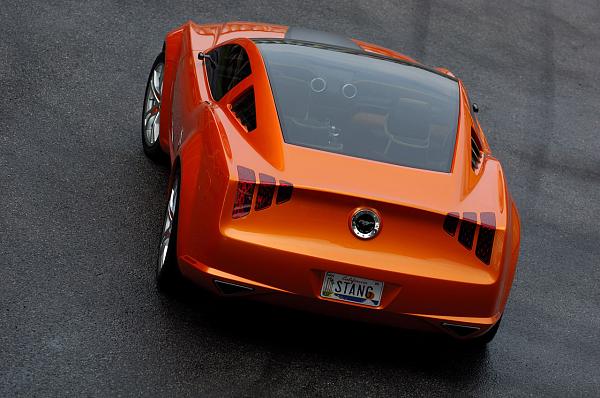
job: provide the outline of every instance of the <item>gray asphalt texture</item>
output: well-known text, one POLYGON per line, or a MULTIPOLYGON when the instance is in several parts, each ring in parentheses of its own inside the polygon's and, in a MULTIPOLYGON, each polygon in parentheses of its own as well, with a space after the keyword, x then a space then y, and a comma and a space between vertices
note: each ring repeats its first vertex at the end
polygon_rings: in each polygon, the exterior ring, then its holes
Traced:
POLYGON ((496 2, 458 1, 243 1, 221 2, 27 1, 3 0, 0 9, 0 396, 393 396, 600 396, 600 103, 600 5, 596 0, 508 1, 496 2), (159 294, 154 285, 154 267, 168 175, 167 166, 154 164, 144 156, 140 144, 140 114, 147 74, 166 32, 191 18, 198 23, 234 20, 264 21, 337 32, 396 49, 434 66, 446 66, 463 79, 474 101, 480 104, 480 120, 494 152, 502 162, 522 218, 521 258, 500 333, 487 349, 473 350, 402 331, 325 318, 248 302, 217 300, 188 284, 172 294, 159 294))

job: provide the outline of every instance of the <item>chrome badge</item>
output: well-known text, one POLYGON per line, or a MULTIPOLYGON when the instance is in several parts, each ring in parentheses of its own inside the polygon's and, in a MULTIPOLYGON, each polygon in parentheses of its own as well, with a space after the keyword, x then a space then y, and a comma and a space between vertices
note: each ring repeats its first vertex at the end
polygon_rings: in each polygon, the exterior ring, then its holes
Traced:
POLYGON ((380 218, 376 212, 370 209, 359 209, 352 215, 351 222, 351 229, 355 236, 361 239, 369 239, 374 238, 378 234, 381 225, 380 218))

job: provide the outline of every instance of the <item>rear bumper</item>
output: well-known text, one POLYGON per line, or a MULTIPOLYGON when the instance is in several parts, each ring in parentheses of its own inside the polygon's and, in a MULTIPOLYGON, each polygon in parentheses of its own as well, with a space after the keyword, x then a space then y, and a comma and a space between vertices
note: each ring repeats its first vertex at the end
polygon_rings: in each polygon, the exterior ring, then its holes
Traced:
POLYGON ((431 273, 410 274, 397 270, 375 268, 371 266, 330 260, 298 250, 281 250, 280 246, 263 246, 248 236, 240 240, 230 231, 220 235, 217 243, 211 246, 210 255, 194 250, 179 257, 179 264, 183 274, 200 286, 219 295, 244 296, 257 300, 296 308, 327 315, 390 325, 410 329, 445 333, 457 338, 471 338, 483 334, 497 322, 503 309, 497 307, 503 302, 500 280, 492 278, 493 274, 467 270, 459 274, 449 273, 450 277, 431 273), (320 296, 322 282, 326 271, 383 281, 385 285, 380 307, 370 307, 359 304, 335 301, 320 296), (250 289, 223 289, 216 286, 215 281, 225 282, 250 289))

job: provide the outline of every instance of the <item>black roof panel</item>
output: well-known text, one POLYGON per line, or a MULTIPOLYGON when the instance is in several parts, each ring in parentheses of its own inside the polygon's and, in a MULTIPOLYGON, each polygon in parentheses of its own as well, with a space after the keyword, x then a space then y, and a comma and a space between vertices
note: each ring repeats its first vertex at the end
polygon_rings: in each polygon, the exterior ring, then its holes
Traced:
POLYGON ((291 27, 286 31, 285 39, 303 41, 317 43, 346 48, 362 51, 362 49, 352 40, 343 36, 333 33, 320 31, 298 27, 291 27))

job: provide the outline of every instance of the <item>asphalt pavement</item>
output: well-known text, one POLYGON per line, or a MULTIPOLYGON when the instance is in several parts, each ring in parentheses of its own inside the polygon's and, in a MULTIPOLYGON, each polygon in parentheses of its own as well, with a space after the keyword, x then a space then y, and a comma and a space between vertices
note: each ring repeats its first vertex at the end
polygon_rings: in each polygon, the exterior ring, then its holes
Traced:
POLYGON ((187 1, 29 1, 3 0, 0 9, 0 360, 0 396, 464 396, 600 396, 600 5, 597 0, 479 1, 187 1), (500 332, 486 350, 470 350, 397 330, 352 323, 246 302, 216 300, 188 284, 172 294, 159 294, 154 285, 154 265, 169 170, 146 159, 140 145, 140 114, 147 74, 166 32, 191 19, 198 23, 237 20, 262 21, 332 31, 399 50, 433 66, 446 66, 462 79, 480 108, 479 118, 494 152, 502 162, 523 221, 521 252, 516 278, 500 332))

